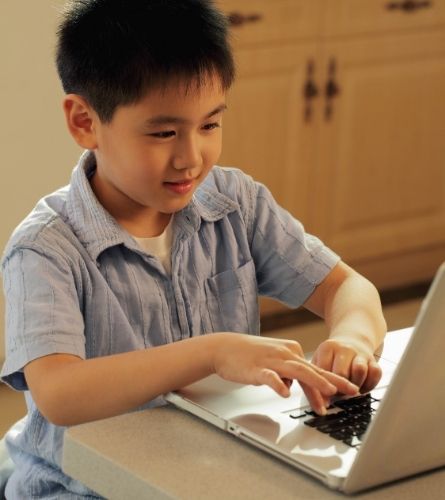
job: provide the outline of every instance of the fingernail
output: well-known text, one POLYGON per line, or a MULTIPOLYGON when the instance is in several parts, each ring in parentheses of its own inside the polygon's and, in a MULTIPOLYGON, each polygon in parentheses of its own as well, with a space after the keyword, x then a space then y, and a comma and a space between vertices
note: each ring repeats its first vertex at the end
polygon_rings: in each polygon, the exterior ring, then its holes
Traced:
POLYGON ((325 406, 320 406, 318 411, 319 415, 324 416, 327 414, 327 411, 325 406))

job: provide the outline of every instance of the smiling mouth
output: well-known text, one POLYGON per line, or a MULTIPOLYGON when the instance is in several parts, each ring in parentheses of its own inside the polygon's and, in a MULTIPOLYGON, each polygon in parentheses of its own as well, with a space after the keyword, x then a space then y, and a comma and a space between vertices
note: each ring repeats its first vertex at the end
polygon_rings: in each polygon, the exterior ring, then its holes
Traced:
POLYGON ((184 194, 188 192, 192 189, 194 183, 194 179, 182 181, 174 182, 164 182, 164 185, 170 190, 176 193, 180 194, 184 194))

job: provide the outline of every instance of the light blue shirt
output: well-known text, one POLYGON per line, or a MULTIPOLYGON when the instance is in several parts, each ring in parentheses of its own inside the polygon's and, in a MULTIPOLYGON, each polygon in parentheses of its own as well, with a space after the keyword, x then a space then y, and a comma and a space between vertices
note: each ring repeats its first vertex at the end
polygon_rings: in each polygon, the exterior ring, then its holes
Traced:
MULTIPOLYGON (((172 272, 169 276, 157 259, 141 250, 135 241, 97 201, 88 181, 95 169, 94 155, 86 152, 73 172, 70 185, 44 198, 14 232, 6 248, 2 264, 6 306, 6 360, 1 372, 2 380, 17 389, 25 391, 28 413, 25 421, 7 434, 7 443, 16 468, 7 485, 7 498, 76 498, 94 494, 82 485, 63 474, 60 469, 64 428, 49 423, 37 409, 27 388, 22 368, 32 360, 52 353, 64 353, 89 358, 148 348, 216 331, 230 331, 258 335, 260 331, 258 295, 272 296, 293 308, 302 305, 339 259, 316 238, 305 233, 302 225, 276 203, 268 190, 238 170, 214 167, 187 207, 175 214, 173 222, 172 272)), ((148 407, 162 404, 162 398, 146 403, 148 407)))

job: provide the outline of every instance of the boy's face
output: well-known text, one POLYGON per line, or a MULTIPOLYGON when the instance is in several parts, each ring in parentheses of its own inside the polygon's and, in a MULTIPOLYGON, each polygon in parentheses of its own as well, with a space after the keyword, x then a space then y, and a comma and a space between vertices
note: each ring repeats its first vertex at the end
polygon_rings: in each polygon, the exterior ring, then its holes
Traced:
POLYGON ((93 125, 96 143, 95 152, 97 163, 97 170, 92 179, 92 187, 99 200, 120 223, 136 236, 149 236, 157 233, 166 218, 165 214, 171 214, 184 208, 190 201, 194 192, 220 157, 222 142, 222 115, 225 108, 225 93, 222 89, 218 78, 214 77, 197 89, 192 85, 188 88, 182 84, 171 84, 162 90, 151 91, 137 103, 117 108, 111 123, 105 124, 96 119, 93 125))

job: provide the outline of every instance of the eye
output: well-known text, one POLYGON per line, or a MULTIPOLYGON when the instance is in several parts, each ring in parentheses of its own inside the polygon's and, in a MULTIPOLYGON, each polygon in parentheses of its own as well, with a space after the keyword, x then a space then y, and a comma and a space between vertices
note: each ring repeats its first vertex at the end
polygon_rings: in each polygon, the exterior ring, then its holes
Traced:
POLYGON ((175 135, 175 131, 161 131, 163 132, 150 133, 149 136, 162 139, 169 138, 175 135))
POLYGON ((221 126, 219 122, 212 122, 214 123, 209 123, 203 126, 203 129, 206 130, 214 130, 212 129, 220 128, 221 126))

